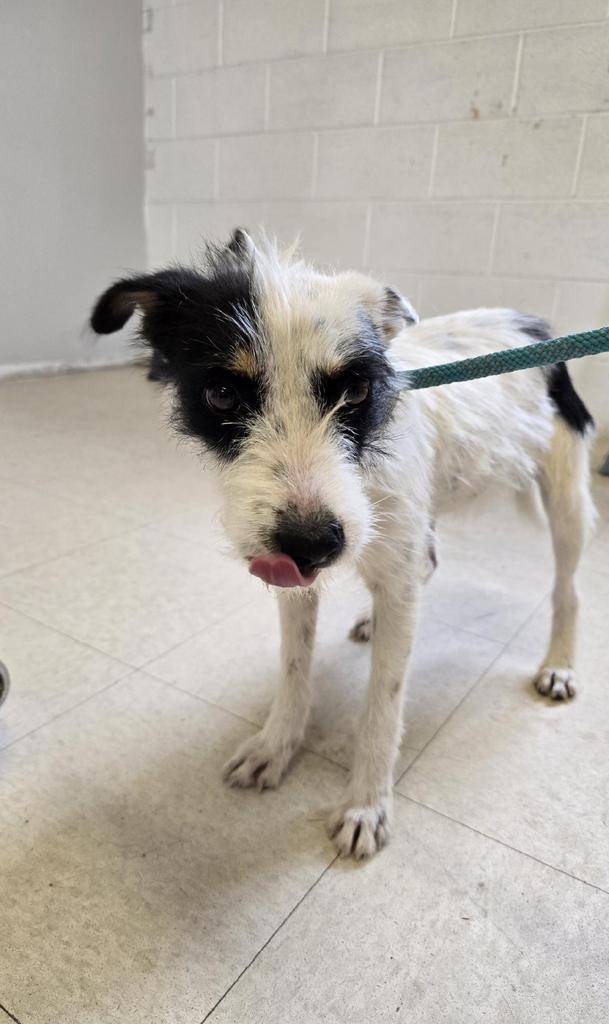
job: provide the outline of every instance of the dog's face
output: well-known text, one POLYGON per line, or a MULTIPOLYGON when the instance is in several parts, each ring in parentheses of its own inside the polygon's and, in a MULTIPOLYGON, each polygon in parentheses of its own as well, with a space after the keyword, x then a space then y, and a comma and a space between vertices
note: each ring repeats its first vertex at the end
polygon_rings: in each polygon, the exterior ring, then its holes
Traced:
POLYGON ((303 586, 313 582, 320 570, 347 554, 356 555, 370 536, 374 516, 364 489, 365 469, 377 454, 397 400, 395 377, 385 352, 390 339, 417 315, 398 294, 359 274, 322 275, 299 263, 284 261, 270 244, 259 252, 244 231, 236 231, 227 249, 212 252, 203 270, 179 268, 117 282, 99 299, 92 316, 92 327, 101 334, 121 328, 136 307, 142 311, 142 339, 166 358, 176 396, 176 416, 181 428, 216 456, 224 488, 226 530, 240 555, 249 560, 251 572, 279 586, 303 586))

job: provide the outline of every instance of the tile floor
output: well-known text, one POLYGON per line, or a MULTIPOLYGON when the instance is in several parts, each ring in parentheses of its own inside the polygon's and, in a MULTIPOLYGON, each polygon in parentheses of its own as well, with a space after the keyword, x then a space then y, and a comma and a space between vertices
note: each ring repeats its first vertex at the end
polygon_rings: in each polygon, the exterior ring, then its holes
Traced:
POLYGON ((0 1024, 237 1024, 332 1024, 512 1022, 604 1024, 609 1018, 609 653, 609 481, 594 480, 602 521, 582 564, 581 695, 569 706, 547 705, 528 685, 547 633, 550 558, 545 530, 518 517, 504 494, 482 499, 442 526, 441 567, 428 588, 409 689, 405 735, 396 779, 397 827, 390 847, 366 867, 336 861, 323 829, 324 813, 338 799, 349 754, 352 722, 365 685, 368 652, 345 638, 365 596, 347 576, 325 602, 315 668, 320 692, 306 747, 280 791, 262 795, 228 790, 219 782, 222 762, 263 719, 276 671, 277 635, 272 598, 226 552, 217 524, 217 499, 203 460, 163 429, 162 397, 134 368, 1 384, 0 392, 0 656, 12 668, 13 688, 0 713, 0 1024))

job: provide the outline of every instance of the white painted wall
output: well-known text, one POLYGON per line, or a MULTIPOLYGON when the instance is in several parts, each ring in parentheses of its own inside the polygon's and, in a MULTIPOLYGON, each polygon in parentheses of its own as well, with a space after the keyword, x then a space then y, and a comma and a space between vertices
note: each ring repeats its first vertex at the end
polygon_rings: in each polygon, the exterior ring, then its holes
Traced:
MULTIPOLYGON (((550 318, 561 332, 609 323, 609 31, 607 0, 304 0, 199 0, 174 5, 158 0, 147 13, 145 40, 148 159, 147 206, 150 264, 195 255, 202 235, 222 238, 237 224, 252 227, 262 224, 286 240, 301 230, 304 252, 320 262, 371 270, 402 289, 425 316, 479 304, 509 304, 550 318)), ((601 356, 575 370, 596 413, 609 426, 609 368, 601 356)))
POLYGON ((14 364, 75 364, 85 361, 104 361, 126 355, 123 339, 93 342, 83 334, 83 325, 96 294, 126 268, 144 266, 142 113, 141 6, 138 0, 6 0, 0 6, 0 140, 0 213, 1 217, 0 288, 2 311, 0 335, 0 374, 14 364))

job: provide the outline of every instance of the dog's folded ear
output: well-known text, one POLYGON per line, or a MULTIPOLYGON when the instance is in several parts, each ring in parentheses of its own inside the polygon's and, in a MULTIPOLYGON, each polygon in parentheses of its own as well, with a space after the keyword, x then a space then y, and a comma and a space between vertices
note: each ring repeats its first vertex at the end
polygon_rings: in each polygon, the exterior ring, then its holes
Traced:
POLYGON ((186 268, 174 267, 153 273, 123 278, 110 286, 98 299, 91 313, 90 322, 92 329, 98 334, 108 334, 120 330, 137 310, 143 315, 139 331, 139 341, 149 346, 171 363, 175 358, 180 336, 179 326, 183 318, 182 309, 192 305, 205 279, 199 274, 186 268))
POLYGON ((252 262, 256 253, 256 247, 249 233, 244 228, 236 228, 233 232, 232 236, 226 248, 240 260, 252 262))
POLYGON ((384 291, 381 314, 382 329, 386 340, 389 341, 394 337, 407 325, 417 323, 419 319, 418 315, 409 301, 392 288, 387 287, 384 291))
POLYGON ((137 308, 143 311, 151 309, 159 301, 159 288, 158 275, 143 275, 119 280, 106 290, 98 299, 91 314, 90 323, 94 331, 99 334, 107 334, 115 332, 124 326, 137 308))

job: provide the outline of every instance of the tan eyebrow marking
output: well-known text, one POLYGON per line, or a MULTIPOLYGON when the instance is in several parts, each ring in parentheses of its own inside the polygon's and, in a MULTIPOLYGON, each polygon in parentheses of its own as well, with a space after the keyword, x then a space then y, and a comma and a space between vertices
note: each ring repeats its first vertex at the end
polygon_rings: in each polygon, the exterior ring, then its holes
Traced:
POLYGON ((259 367, 255 356, 251 350, 242 347, 236 349, 231 358, 229 364, 229 368, 240 374, 253 378, 259 376, 259 367))

